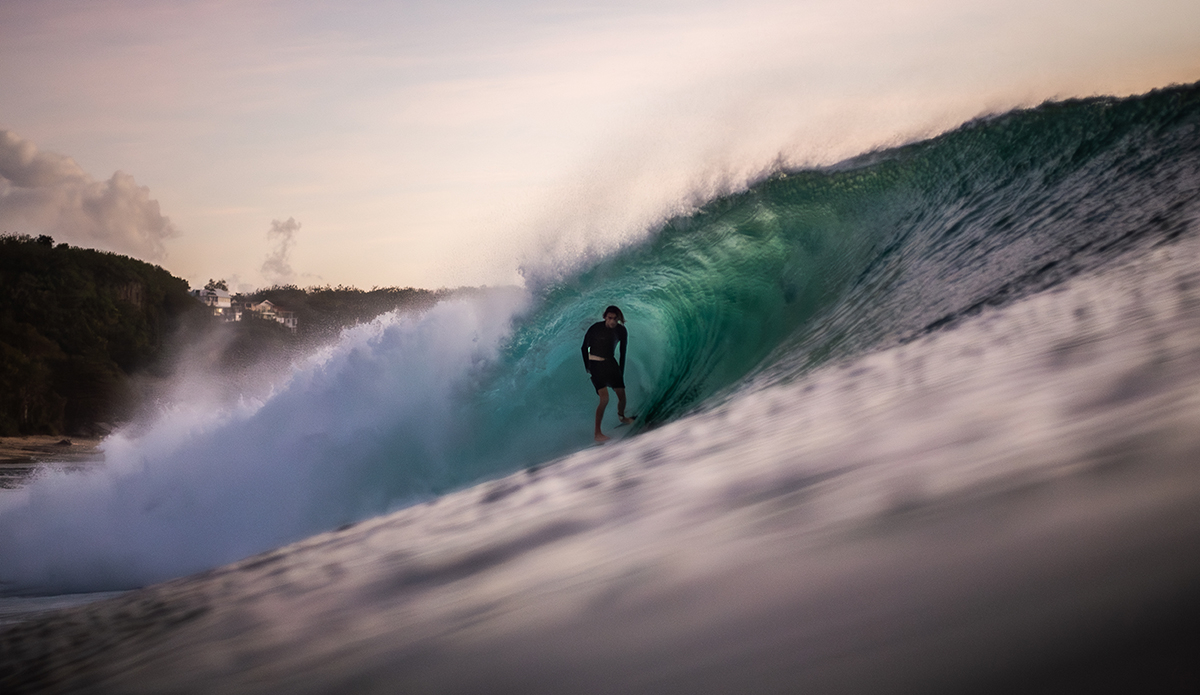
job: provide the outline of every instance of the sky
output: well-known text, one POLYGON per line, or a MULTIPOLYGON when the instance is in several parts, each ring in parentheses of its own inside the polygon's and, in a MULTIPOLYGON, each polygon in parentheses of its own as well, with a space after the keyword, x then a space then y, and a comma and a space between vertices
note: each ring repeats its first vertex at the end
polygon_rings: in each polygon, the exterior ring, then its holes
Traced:
POLYGON ((240 292, 273 284, 442 287, 509 284, 572 265, 641 238, 665 218, 741 187, 779 166, 815 166, 945 131, 969 119, 1055 99, 1103 94, 1126 95, 1200 79, 1200 4, 1194 0, 973 2, 969 0, 606 0, 602 2, 441 0, 0 0, 0 232, 53 236, 56 241, 123 253, 157 263, 196 286, 221 277, 240 292))

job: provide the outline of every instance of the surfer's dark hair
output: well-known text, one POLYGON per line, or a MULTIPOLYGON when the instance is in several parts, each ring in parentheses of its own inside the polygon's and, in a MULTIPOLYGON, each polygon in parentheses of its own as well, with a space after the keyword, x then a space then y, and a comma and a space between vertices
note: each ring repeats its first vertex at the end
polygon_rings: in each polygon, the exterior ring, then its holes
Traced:
POLYGON ((615 305, 609 305, 604 311, 601 318, 607 317, 608 314, 611 313, 615 314, 618 322, 623 324, 625 321, 622 311, 615 305))

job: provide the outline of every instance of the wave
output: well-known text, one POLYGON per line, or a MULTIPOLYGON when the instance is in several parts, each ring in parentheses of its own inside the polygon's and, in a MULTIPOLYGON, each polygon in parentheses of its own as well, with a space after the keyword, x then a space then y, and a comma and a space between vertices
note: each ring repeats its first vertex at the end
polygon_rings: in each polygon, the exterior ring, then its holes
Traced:
POLYGON ((1192 84, 1128 99, 1098 98, 1058 103, 979 120, 934 139, 853 159, 827 169, 778 172, 741 193, 715 200, 693 215, 671 220, 642 244, 618 253, 571 279, 540 291, 538 310, 518 327, 507 359, 525 374, 571 363, 557 354, 610 302, 621 304, 630 318, 631 345, 645 427, 675 418, 758 373, 793 378, 831 360, 844 360, 947 326, 988 306, 1002 305, 1110 262, 1133 249, 1169 242, 1187 231, 1197 216, 1200 185, 1200 88, 1192 84))
POLYGON ((956 325, 990 306, 1005 305, 1191 233, 1200 205, 1200 86, 1189 84, 1136 97, 1074 100, 977 120, 934 139, 864 155, 828 168, 776 172, 740 192, 715 199, 692 214, 670 220, 645 238, 552 285, 484 292, 411 317, 390 316, 345 333, 338 344, 298 366, 270 397, 213 413, 183 408, 165 414, 143 434, 117 434, 105 442, 106 467, 91 474, 48 473, 20 490, 0 492, 0 580, 8 591, 89 591, 131 587, 203 569, 517 469, 540 465, 589 445, 594 397, 577 349, 584 330, 609 303, 623 307, 630 334, 628 384, 637 433, 714 408, 734 395, 802 379, 820 366, 846 361, 956 325))

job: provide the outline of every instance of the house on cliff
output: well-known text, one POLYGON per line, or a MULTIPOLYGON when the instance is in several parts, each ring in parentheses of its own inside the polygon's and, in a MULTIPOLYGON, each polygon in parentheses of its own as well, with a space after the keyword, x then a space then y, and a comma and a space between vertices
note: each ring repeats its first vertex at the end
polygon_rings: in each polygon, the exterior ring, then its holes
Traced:
POLYGON ((229 292, 220 288, 212 289, 190 289, 190 294, 200 302, 211 308, 213 315, 219 317, 223 322, 241 321, 241 307, 234 302, 229 292))
POLYGON ((264 300, 260 302, 254 302, 250 301, 242 303, 245 311, 257 314, 259 318, 275 321, 282 324, 290 330, 293 334, 297 332, 298 322, 294 312, 279 307, 269 300, 264 300))
POLYGON ((298 328, 298 320, 294 312, 283 308, 268 300, 259 302, 238 300, 233 298, 227 290, 218 289, 193 289, 189 293, 200 302, 211 308, 213 315, 226 322, 240 322, 245 314, 251 314, 255 318, 274 321, 283 325, 295 334, 298 328))

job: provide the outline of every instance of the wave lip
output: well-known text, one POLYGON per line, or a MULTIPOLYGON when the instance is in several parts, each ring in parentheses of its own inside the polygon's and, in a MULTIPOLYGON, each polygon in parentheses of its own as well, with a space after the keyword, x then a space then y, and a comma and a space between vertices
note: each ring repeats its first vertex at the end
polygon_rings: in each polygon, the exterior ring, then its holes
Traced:
POLYGON ((1000 306, 1118 261, 1125 254, 1174 241, 1190 231, 1200 213, 1200 85, 1186 85, 1125 99, 1097 98, 1055 103, 972 122, 937 138, 867 155, 828 168, 777 172, 740 193, 714 199, 696 213, 668 221, 645 240, 540 293, 541 304, 516 330, 509 357, 523 373, 558 368, 566 357, 543 345, 568 343, 605 304, 620 303, 630 321, 632 356, 644 427, 663 423, 719 402, 755 374, 793 379, 832 361, 847 360, 949 326, 990 306, 1000 306))

